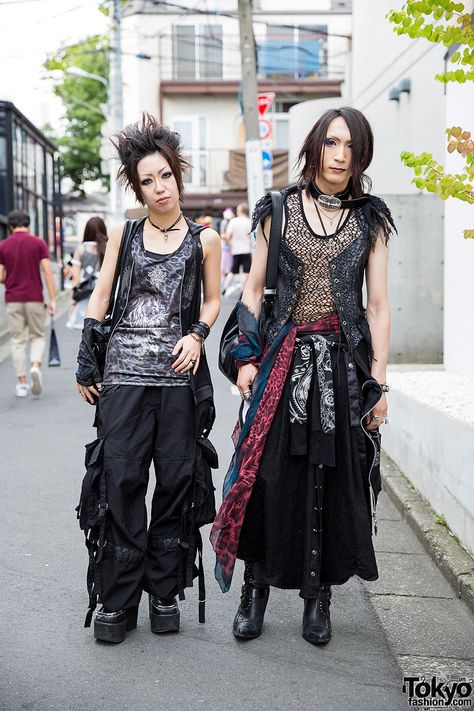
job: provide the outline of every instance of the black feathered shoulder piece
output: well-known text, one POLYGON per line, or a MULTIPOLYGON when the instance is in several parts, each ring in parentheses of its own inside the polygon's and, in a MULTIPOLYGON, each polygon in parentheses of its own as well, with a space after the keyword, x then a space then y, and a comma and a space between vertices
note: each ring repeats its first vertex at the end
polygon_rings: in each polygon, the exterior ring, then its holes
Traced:
POLYGON ((383 199, 372 195, 368 195, 369 199, 367 203, 361 208, 368 225, 369 234, 371 239, 372 247, 374 247, 377 239, 380 235, 380 231, 382 231, 382 237, 386 246, 393 232, 398 233, 390 210, 383 199))
MULTIPOLYGON (((259 223, 263 225, 264 221, 272 213, 272 201, 270 191, 256 202, 252 215, 252 223, 251 230, 255 230, 259 223)), ((280 190, 284 201, 285 201, 289 194, 297 190, 299 186, 295 185, 291 185, 280 190)))

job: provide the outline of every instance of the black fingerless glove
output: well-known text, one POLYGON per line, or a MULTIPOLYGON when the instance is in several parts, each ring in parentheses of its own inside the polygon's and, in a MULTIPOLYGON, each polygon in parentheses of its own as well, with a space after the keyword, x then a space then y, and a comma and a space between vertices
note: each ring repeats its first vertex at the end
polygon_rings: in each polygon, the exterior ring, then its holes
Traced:
POLYGON ((94 326, 100 322, 97 319, 89 318, 84 319, 84 326, 82 332, 82 339, 79 348, 77 359, 78 366, 76 372, 76 382, 85 386, 91 386, 101 382, 103 377, 97 358, 97 353, 94 342, 94 326))

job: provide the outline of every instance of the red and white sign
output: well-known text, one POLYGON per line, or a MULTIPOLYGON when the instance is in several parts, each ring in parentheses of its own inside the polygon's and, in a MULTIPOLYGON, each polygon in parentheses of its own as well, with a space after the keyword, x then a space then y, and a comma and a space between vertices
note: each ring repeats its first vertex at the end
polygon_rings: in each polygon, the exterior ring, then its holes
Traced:
POLYGON ((275 98, 275 92, 269 92, 267 93, 259 93, 257 97, 258 103, 258 111, 260 116, 263 116, 268 110, 272 104, 275 98))
POLYGON ((260 139, 263 140, 268 139, 272 133, 272 125, 270 121, 266 119, 259 119, 258 122, 260 139))

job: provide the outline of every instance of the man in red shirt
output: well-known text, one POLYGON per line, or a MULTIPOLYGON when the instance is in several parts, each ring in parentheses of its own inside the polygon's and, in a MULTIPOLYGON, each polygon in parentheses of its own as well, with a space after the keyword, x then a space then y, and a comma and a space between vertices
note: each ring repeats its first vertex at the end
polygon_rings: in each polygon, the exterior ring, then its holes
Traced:
POLYGON ((17 397, 26 397, 30 391, 27 381, 27 346, 30 341, 30 368, 31 392, 35 395, 40 395, 42 391, 42 377, 40 368, 45 346, 45 309, 41 271, 43 273, 50 300, 48 311, 53 316, 56 311, 56 291, 51 266, 50 256, 45 242, 40 238, 29 233, 28 228, 30 221, 29 214, 21 210, 13 210, 7 217, 12 234, 0 244, 0 283, 5 283, 6 315, 11 337, 12 358, 18 380, 15 390, 17 397))

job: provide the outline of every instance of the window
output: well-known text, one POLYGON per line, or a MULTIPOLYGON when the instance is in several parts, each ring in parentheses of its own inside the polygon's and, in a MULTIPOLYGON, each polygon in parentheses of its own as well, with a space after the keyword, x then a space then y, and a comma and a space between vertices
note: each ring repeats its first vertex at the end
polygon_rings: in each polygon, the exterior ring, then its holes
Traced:
POLYGON ((289 146, 289 121, 288 116, 280 117, 275 116, 273 119, 274 134, 273 143, 275 149, 288 150, 289 146))
POLYGON ((279 78, 317 76, 326 75, 327 69, 326 44, 327 30, 326 26, 308 26, 303 29, 279 26, 268 26, 265 40, 258 43, 257 50, 258 71, 260 75, 273 78, 279 78))
POLYGON ((222 34, 222 27, 218 25, 174 25, 173 30, 173 78, 182 80, 203 79, 222 79, 222 55, 223 51, 222 34))
POLYGON ((184 177, 184 184, 193 188, 204 188, 207 184, 208 166, 207 135, 207 117, 202 115, 196 116, 175 117, 173 121, 173 127, 180 135, 185 151, 185 156, 192 166, 192 171, 188 172, 184 177))

